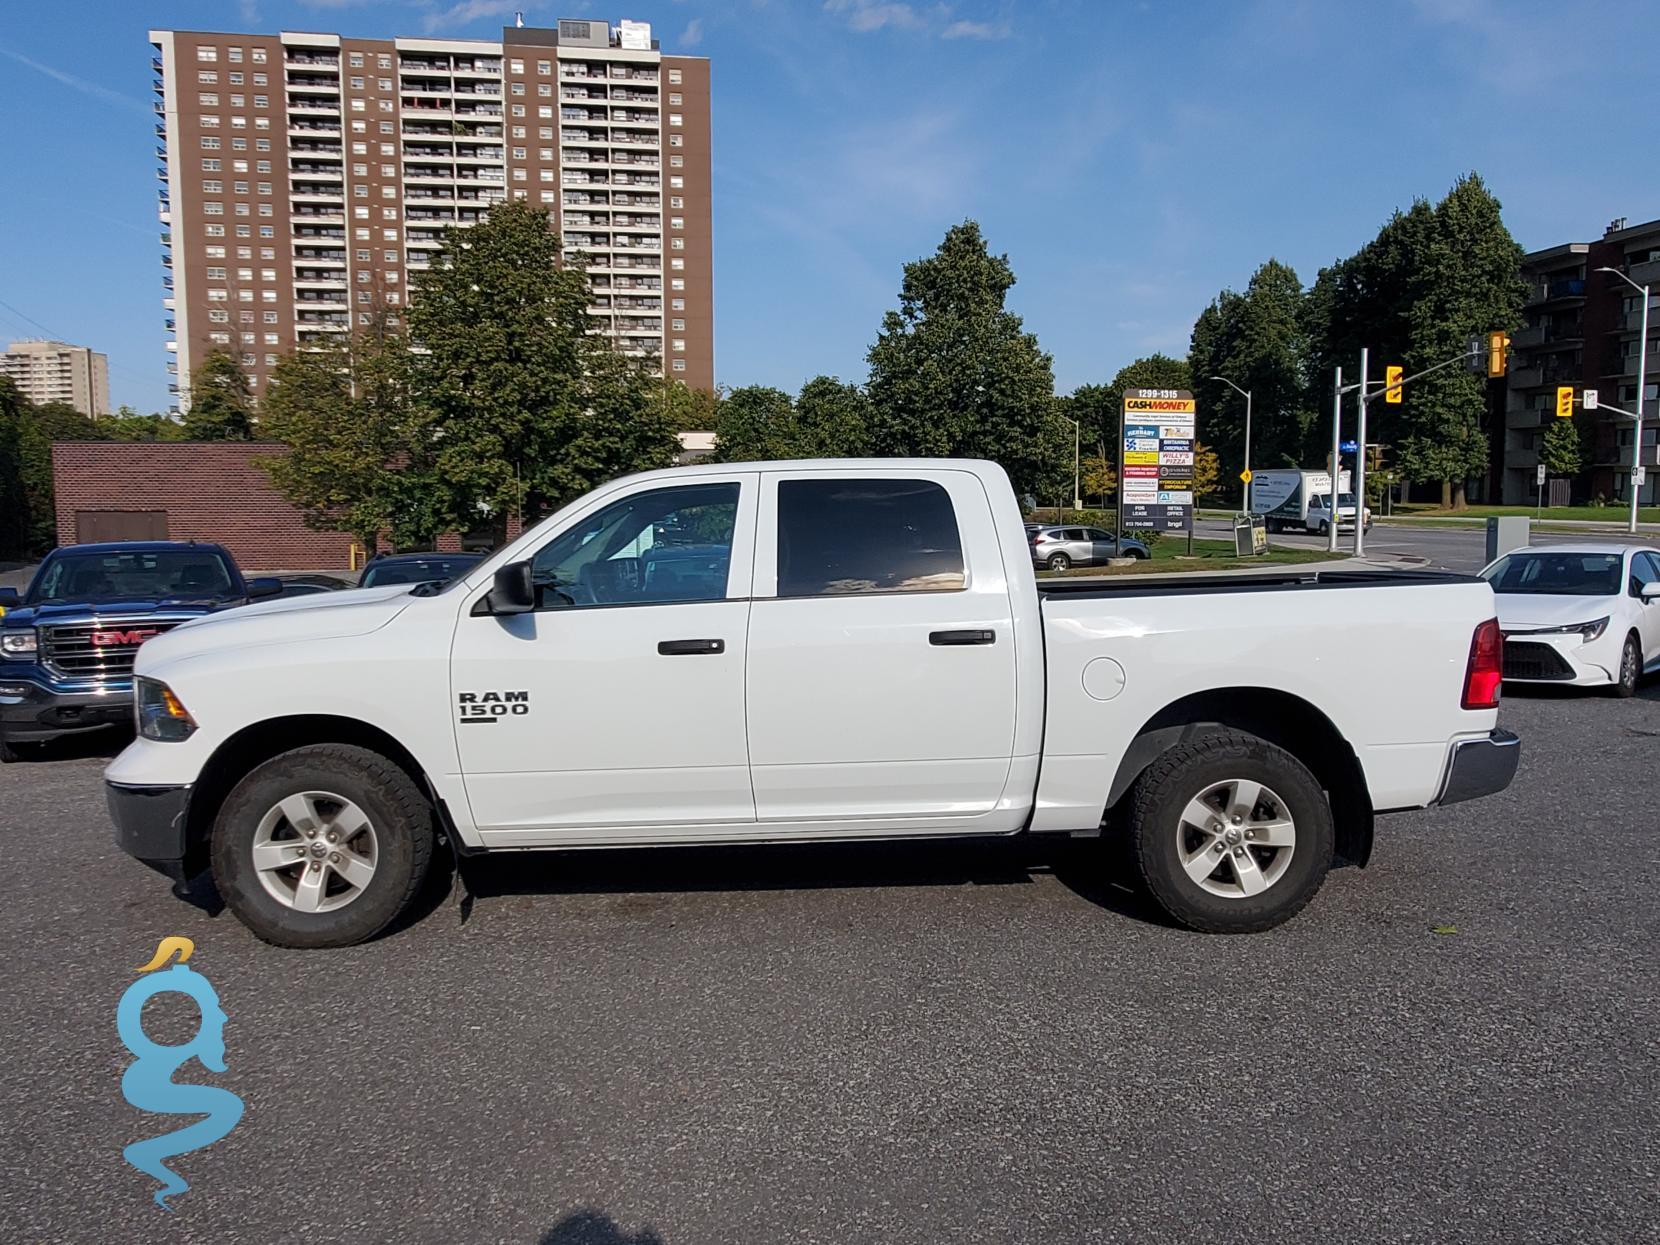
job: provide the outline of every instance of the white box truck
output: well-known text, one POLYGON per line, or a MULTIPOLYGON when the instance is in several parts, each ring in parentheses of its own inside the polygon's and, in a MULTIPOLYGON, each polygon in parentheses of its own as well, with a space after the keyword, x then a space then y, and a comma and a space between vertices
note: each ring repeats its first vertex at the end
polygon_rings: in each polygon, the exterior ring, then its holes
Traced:
MULTIPOLYGON (((1331 476, 1327 471, 1295 469, 1254 471, 1251 486, 1251 512, 1264 516, 1268 531, 1299 529, 1316 534, 1325 534, 1331 522, 1331 476)), ((1337 511, 1339 530, 1353 530, 1356 513, 1356 500, 1351 490, 1351 473, 1344 469, 1339 475, 1337 511)), ((1372 525, 1368 508, 1364 516, 1367 529, 1372 525)))

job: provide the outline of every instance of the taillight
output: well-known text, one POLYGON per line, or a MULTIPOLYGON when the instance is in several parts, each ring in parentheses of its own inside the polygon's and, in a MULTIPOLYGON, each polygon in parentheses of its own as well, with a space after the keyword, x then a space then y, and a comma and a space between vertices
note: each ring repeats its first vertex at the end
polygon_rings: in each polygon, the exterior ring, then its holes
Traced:
POLYGON ((1484 710, 1498 708, 1501 693, 1503 636, 1498 622, 1496 618, 1480 623, 1473 634, 1468 660, 1461 706, 1467 710, 1484 710))

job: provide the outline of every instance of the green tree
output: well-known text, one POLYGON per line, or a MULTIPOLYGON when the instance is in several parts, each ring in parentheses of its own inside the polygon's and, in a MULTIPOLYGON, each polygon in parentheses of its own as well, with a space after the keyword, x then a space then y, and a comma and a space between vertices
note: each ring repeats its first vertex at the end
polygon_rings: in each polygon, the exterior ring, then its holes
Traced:
POLYGON ((1243 295, 1225 289, 1199 316, 1192 333, 1189 361, 1199 413, 1199 425, 1232 479, 1244 466, 1245 399, 1216 377, 1223 377, 1252 394, 1251 461, 1254 467, 1300 466, 1314 415, 1308 396, 1307 373, 1309 346, 1304 324, 1304 291, 1295 270, 1272 258, 1254 272, 1243 295))
MULTIPOLYGON (((1525 289, 1519 270, 1524 253, 1503 223, 1500 204, 1474 173, 1460 179, 1434 209, 1434 228, 1423 267, 1422 291, 1409 313, 1409 340, 1403 363, 1410 374, 1460 354, 1469 338, 1493 330, 1511 331, 1520 325, 1525 289)), ((1441 482, 1444 502, 1463 509, 1466 480, 1486 469, 1489 451, 1488 419, 1490 390, 1486 377, 1457 366, 1428 375, 1406 391, 1406 430, 1398 460, 1410 479, 1441 482)))
POLYGON ((838 378, 820 375, 807 382, 795 402, 795 443, 801 457, 862 457, 871 453, 870 427, 872 414, 869 398, 859 386, 841 382, 838 378))
POLYGON ((30 552, 31 518, 23 471, 23 447, 24 423, 32 404, 19 393, 10 379, 0 377, 0 558, 21 559, 30 552))
POLYGON ((606 337, 588 332, 590 291, 584 270, 560 265, 560 245, 545 209, 518 201, 499 204, 475 227, 447 230, 442 246, 418 280, 408 314, 411 340, 422 349, 415 359, 414 391, 433 427, 437 476, 448 490, 447 508, 463 526, 486 516, 500 529, 511 512, 532 519, 616 475, 673 464, 679 448, 674 423, 647 368, 620 354, 606 337))
POLYGON ((1195 455, 1193 489, 1195 501, 1216 495, 1221 481, 1221 468, 1218 453, 1201 442, 1195 442, 1195 455))
POLYGON ((185 429, 180 420, 158 413, 142 415, 129 406, 123 405, 113 414, 98 421, 98 427, 114 440, 137 442, 161 442, 180 441, 186 438, 185 429))
POLYGON ((425 408, 414 401, 411 389, 412 356, 403 337, 388 331, 383 315, 377 324, 342 343, 293 351, 279 360, 262 406, 262 430, 288 446, 288 454, 259 460, 279 491, 302 512, 309 527, 350 533, 364 548, 374 549, 379 533, 388 532, 398 547, 426 547, 452 520, 436 466, 436 437, 425 408))
POLYGON ((656 378, 651 385, 652 400, 672 423, 677 431, 714 431, 721 394, 716 391, 690 387, 685 382, 669 378, 656 378))
POLYGON ((1081 465, 1081 489, 1085 502, 1094 497, 1098 505, 1105 507, 1109 495, 1115 494, 1117 489, 1117 471, 1113 464, 1099 454, 1083 457, 1081 465))
POLYGON ((788 394, 778 389, 764 386, 746 386, 730 391, 721 401, 717 414, 715 445, 711 460, 721 462, 766 461, 799 457, 794 403, 788 394))
POLYGON ((1575 418, 1551 418, 1542 438, 1540 458, 1550 476, 1572 477, 1577 475, 1585 466, 1585 455, 1582 435, 1575 418))
POLYGON ((1109 384, 1085 384, 1060 401, 1062 414, 1080 421, 1085 449, 1095 447, 1110 465, 1116 467, 1119 457, 1124 392, 1131 388, 1192 389, 1191 375, 1187 361, 1157 353, 1134 360, 1121 369, 1109 384))
POLYGON ((232 355, 225 350, 217 349, 209 352, 192 372, 188 408, 182 419, 185 439, 196 441, 246 440, 251 439, 254 417, 254 404, 246 377, 232 355))
MULTIPOLYGON (((1019 493, 1041 488, 1059 469, 1052 362, 1004 302, 1016 279, 1006 256, 991 256, 976 222, 951 227, 935 255, 905 265, 898 310, 888 312, 870 352, 871 450, 879 455, 966 456, 994 459, 1008 471, 1019 493)), ((1068 427, 1063 457, 1070 490, 1071 435, 1068 427)))

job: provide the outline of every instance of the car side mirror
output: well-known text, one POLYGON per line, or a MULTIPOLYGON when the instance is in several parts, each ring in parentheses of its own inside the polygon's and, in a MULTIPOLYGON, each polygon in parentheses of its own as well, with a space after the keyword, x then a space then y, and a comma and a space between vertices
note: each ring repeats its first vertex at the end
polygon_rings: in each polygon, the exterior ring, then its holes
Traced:
POLYGON ((532 576, 532 565, 528 560, 506 564, 495 572, 492 588, 486 599, 491 613, 499 615, 519 614, 534 611, 536 607, 536 594, 532 576))
POLYGON ((0 587, 0 611, 18 608, 21 603, 21 596, 17 589, 10 587, 0 587))
MULTIPOLYGON (((1646 604, 1660 598, 1660 581, 1650 581, 1642 586, 1639 595, 1646 604)), ((4 604, 4 600, 0 598, 0 605, 4 604)))
POLYGON ((274 577, 260 577, 247 582, 247 594, 250 599, 256 599, 275 596, 281 594, 283 587, 282 581, 274 577))

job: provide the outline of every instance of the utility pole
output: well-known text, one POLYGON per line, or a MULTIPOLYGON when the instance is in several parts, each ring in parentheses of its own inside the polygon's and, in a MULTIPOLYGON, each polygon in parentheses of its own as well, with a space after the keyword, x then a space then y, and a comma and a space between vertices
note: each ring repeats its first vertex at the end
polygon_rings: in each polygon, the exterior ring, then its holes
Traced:
POLYGON ((1244 501, 1243 511, 1247 515, 1251 514, 1250 500, 1251 496, 1250 459, 1252 404, 1252 391, 1243 389, 1223 376, 1213 376, 1209 378, 1223 383, 1242 395, 1245 399, 1245 412, 1243 458, 1243 468, 1245 476, 1243 497, 1244 501))
MULTIPOLYGON (((1336 494, 1339 477, 1341 437, 1341 412, 1343 391, 1342 370, 1339 365, 1335 370, 1333 406, 1332 439, 1330 466, 1331 490, 1334 499, 1336 494)), ((1327 526, 1328 552, 1334 554, 1338 553, 1338 533, 1334 510, 1333 521, 1327 526)))
MULTIPOLYGON (((1363 345, 1360 355, 1360 377, 1358 391, 1358 425, 1356 443, 1358 447, 1355 470, 1356 520, 1354 547, 1354 556, 1361 557, 1364 553, 1365 448, 1367 431, 1368 369, 1369 349, 1363 345)), ((1340 522, 1337 503, 1338 479, 1334 478, 1332 505, 1332 524, 1334 531, 1340 522)))
POLYGON ((1642 468, 1642 439, 1648 345, 1650 287, 1646 284, 1640 285, 1618 269, 1604 266, 1595 271, 1613 274, 1638 291, 1641 296, 1641 307, 1634 436, 1633 464, 1631 478, 1631 498, 1628 530, 1634 534, 1638 531, 1639 507, 1639 487, 1637 482, 1642 468))

